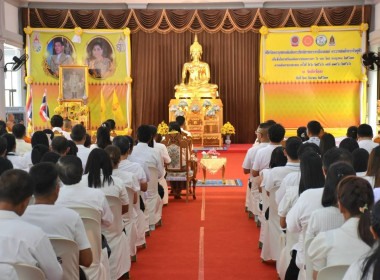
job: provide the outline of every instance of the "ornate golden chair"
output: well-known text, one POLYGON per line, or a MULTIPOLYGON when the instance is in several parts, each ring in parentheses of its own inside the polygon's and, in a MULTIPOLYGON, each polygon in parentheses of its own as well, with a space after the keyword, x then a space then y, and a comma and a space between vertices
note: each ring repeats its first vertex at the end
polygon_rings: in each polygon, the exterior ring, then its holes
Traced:
POLYGON ((196 184, 197 162, 191 158, 190 149, 191 142, 179 133, 169 133, 161 143, 167 147, 168 152, 171 159, 171 163, 166 166, 167 175, 166 178, 167 181, 181 182, 186 182, 186 202, 188 202, 189 193, 193 195, 193 199, 196 199, 195 192, 196 184), (191 191, 191 183, 193 188, 191 191))

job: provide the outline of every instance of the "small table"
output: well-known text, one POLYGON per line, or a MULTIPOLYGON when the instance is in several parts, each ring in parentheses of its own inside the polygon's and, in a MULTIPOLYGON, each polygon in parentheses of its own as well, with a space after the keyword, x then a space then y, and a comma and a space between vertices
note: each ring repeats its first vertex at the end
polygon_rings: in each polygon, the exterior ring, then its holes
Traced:
POLYGON ((200 164, 203 170, 203 179, 202 183, 204 184, 206 179, 206 170, 207 170, 212 174, 214 174, 219 171, 220 168, 222 168, 222 183, 225 184, 225 176, 224 178, 225 172, 225 168, 227 160, 227 158, 222 158, 224 157, 220 158, 202 158, 200 162, 200 164))

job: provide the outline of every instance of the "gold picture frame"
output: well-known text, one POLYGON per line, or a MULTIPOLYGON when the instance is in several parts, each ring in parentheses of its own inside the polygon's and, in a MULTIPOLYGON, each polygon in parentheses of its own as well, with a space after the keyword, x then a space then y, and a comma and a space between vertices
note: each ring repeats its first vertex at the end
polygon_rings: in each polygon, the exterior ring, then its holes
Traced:
POLYGON ((74 101, 81 101, 88 98, 88 66, 76 65, 62 65, 59 69, 59 95, 58 97, 59 101, 71 102, 74 101))

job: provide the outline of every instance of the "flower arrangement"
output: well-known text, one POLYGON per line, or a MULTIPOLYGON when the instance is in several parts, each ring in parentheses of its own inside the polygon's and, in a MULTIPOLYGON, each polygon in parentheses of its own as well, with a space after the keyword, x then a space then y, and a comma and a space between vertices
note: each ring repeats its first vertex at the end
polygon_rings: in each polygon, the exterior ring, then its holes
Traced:
POLYGON ((229 123, 231 122, 228 122, 224 124, 221 129, 221 133, 222 135, 235 134, 235 128, 229 123))
POLYGON ((190 111, 191 109, 191 112, 196 113, 200 112, 200 109, 198 105, 196 104, 195 104, 191 107, 190 111))
POLYGON ((203 103, 203 107, 207 107, 206 108, 211 106, 212 105, 210 101, 209 100, 205 100, 203 103))
POLYGON ((178 110, 178 106, 177 105, 173 105, 170 107, 170 111, 173 112, 177 111, 178 110))
POLYGON ((184 112, 181 110, 177 110, 174 115, 177 117, 178 116, 184 116, 184 112))
POLYGON ((207 111, 206 114, 207 117, 214 117, 216 115, 214 110, 212 109, 211 109, 207 111))
POLYGON ((80 106, 79 113, 81 116, 87 116, 89 111, 89 108, 86 106, 82 106, 81 108, 80 106))
POLYGON ((64 106, 60 105, 54 109, 54 113, 58 115, 62 115, 65 109, 64 106))
POLYGON ((215 157, 216 155, 216 157, 220 155, 220 153, 219 153, 214 149, 212 149, 208 151, 207 154, 212 157, 215 157))
POLYGON ((163 121, 158 125, 157 132, 157 133, 163 136, 164 135, 168 134, 169 130, 169 128, 167 124, 163 121))
POLYGON ((188 103, 185 101, 180 101, 178 105, 178 107, 183 109, 184 108, 188 106, 188 103))

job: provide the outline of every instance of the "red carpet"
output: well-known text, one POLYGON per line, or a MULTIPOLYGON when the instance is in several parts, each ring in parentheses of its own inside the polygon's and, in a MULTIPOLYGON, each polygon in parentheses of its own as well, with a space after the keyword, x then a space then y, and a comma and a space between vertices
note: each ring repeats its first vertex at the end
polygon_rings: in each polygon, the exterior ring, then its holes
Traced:
MULTIPOLYGON (((170 199, 169 206, 163 208, 163 226, 155 229, 147 239, 147 249, 140 249, 137 254, 137 262, 132 264, 130 275, 132 279, 144 280, 197 279, 278 279, 274 264, 262 264, 260 257, 260 251, 258 247, 259 230, 253 220, 248 218, 244 210, 246 186, 239 188, 200 188, 196 189, 197 199, 191 200, 186 204, 184 199, 180 200, 170 199), (200 252, 200 233, 203 227, 204 233, 204 261, 200 252), (201 221, 202 199, 202 191, 204 191, 204 221, 201 221)), ((228 158, 226 172, 226 178, 240 178, 245 186, 248 176, 243 174, 241 166, 246 152, 230 152, 226 151, 221 154, 228 158)), ((221 172, 214 175, 207 174, 207 178, 221 178, 221 172)))

